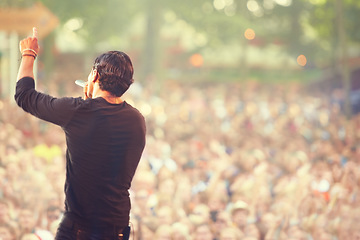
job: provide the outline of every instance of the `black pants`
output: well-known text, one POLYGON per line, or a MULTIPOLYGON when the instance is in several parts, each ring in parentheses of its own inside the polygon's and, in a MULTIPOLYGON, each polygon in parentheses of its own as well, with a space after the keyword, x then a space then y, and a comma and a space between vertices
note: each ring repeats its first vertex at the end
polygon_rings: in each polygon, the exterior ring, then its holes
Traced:
POLYGON ((64 215, 64 216, 58 228, 56 233, 55 240, 128 240, 130 233, 130 227, 128 226, 124 227, 110 226, 103 227, 95 226, 90 227, 85 224, 80 222, 73 217, 69 215, 64 215))

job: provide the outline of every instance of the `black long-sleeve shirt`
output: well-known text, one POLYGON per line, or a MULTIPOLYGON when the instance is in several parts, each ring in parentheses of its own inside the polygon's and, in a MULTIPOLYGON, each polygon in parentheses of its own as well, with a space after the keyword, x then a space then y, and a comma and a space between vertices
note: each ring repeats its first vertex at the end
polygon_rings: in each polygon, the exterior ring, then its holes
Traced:
POLYGON ((65 133, 67 146, 66 155, 65 210, 75 215, 87 223, 100 225, 107 224, 122 226, 127 226, 129 222, 129 214, 131 206, 128 190, 145 146, 145 121, 141 113, 126 102, 119 104, 111 104, 101 97, 93 99, 71 98, 55 98, 35 90, 35 84, 33 79, 28 76, 18 81, 16 88, 15 99, 17 103, 22 109, 39 118, 57 125, 61 126, 65 133))

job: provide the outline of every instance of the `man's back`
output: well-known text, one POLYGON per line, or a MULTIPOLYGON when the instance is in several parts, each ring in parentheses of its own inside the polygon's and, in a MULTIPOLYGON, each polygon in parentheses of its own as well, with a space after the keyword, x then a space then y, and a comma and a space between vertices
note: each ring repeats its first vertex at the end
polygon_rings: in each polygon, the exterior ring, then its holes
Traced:
POLYGON ((67 148, 67 178, 65 187, 66 199, 66 210, 88 220, 96 219, 100 222, 115 223, 128 223, 130 204, 128 193, 132 179, 141 156, 145 143, 145 124, 144 119, 138 111, 125 102, 118 104, 111 104, 102 98, 81 100, 73 116, 66 126, 63 127, 66 134, 67 148))
POLYGON ((18 82, 15 98, 18 104, 26 111, 44 120, 61 126, 66 134, 67 149, 66 156, 66 175, 65 192, 66 196, 65 205, 66 211, 71 213, 80 220, 99 225, 110 223, 111 224, 127 225, 129 221, 130 201, 128 191, 145 144, 145 121, 140 112, 127 103, 115 104, 108 103, 103 97, 84 100, 80 98, 55 98, 34 90, 33 78, 23 78, 18 82))
POLYGON ((15 97, 17 104, 26 111, 39 118, 60 126, 65 131, 67 146, 66 158, 65 207, 66 211, 58 228, 55 239, 74 239, 78 240, 93 239, 115 239, 119 240, 128 239, 130 234, 129 224, 130 202, 128 190, 145 145, 145 122, 143 116, 135 109, 122 100, 122 96, 134 81, 133 76, 134 71, 130 57, 126 53, 119 51, 109 51, 100 55, 95 59, 87 80, 83 87, 83 98, 55 98, 35 90, 34 73, 34 62, 37 56, 39 49, 37 28, 33 28, 33 35, 20 41, 20 50, 22 57, 18 73, 15 97))

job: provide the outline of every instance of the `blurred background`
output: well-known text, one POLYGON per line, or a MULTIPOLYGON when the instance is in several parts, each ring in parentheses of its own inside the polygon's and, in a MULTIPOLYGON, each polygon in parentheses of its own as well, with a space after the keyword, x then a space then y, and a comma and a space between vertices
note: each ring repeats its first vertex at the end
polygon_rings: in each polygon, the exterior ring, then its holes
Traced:
POLYGON ((196 240, 267 239, 360 239, 360 233, 356 224, 359 219, 360 153, 359 147, 360 75, 360 0, 195 0, 169 1, 161 0, 81 0, 43 1, 27 0, 0 0, 0 235, 1 239, 30 239, 35 234, 42 239, 52 239, 63 210, 63 197, 65 140, 61 129, 38 120, 19 110, 13 99, 17 72, 20 62, 19 41, 31 34, 33 25, 38 28, 41 49, 36 62, 36 79, 37 89, 57 97, 69 96, 80 97, 83 91, 73 83, 77 78, 86 80, 96 56, 108 50, 122 50, 131 57, 135 70, 135 82, 125 96, 126 100, 142 112, 147 122, 147 145, 131 191, 133 201, 132 220, 135 239, 192 239, 196 240))
MULTIPOLYGON (((61 72, 68 72, 69 65, 76 66, 75 69, 69 69, 71 73, 83 78, 94 56, 109 49, 122 49, 132 56, 136 69, 136 77, 139 82, 147 82, 156 75, 155 85, 161 89, 163 81, 172 80, 199 82, 227 82, 252 80, 264 82, 282 82, 297 81, 303 83, 329 81, 323 85, 329 88, 343 87, 352 78, 359 81, 356 72, 359 67, 359 44, 360 34, 358 29, 359 1, 321 0, 224 0, 184 1, 180 3, 158 0, 154 1, 136 0, 130 3, 122 1, 64 1, 60 3, 52 1, 14 0, 10 1, 2 0, 0 4, 1 10, 1 77, 6 80, 16 72, 17 44, 18 40, 31 34, 31 26, 38 26, 40 34, 42 50, 38 68, 44 78, 44 85, 61 72)), ((7 81, 2 80, 2 95, 8 95, 7 81)))

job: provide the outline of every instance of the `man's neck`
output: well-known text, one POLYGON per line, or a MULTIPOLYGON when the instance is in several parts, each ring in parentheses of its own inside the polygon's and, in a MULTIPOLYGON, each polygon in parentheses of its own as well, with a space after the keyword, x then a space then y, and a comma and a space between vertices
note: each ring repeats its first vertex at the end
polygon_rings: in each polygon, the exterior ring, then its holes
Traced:
POLYGON ((98 97, 102 97, 103 98, 108 102, 112 104, 119 104, 123 102, 123 100, 119 97, 112 95, 110 92, 101 90, 98 86, 98 84, 95 84, 92 97, 93 99, 98 97))
POLYGON ((117 96, 112 95, 108 92, 105 92, 105 91, 100 94, 95 95, 93 98, 101 97, 105 99, 108 102, 112 104, 119 104, 123 102, 123 100, 119 97, 115 97, 117 96))

